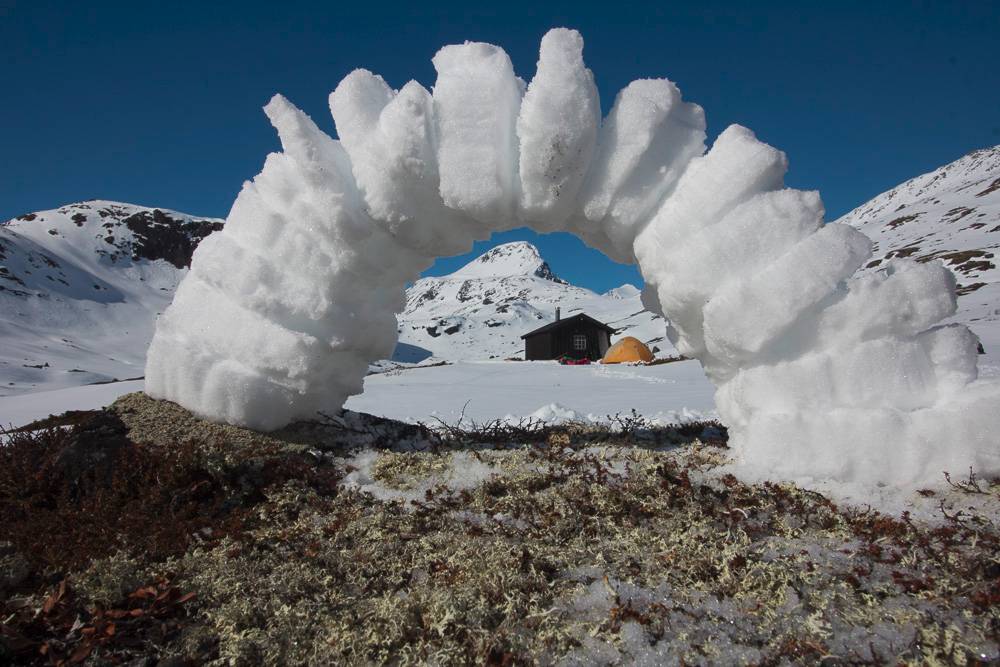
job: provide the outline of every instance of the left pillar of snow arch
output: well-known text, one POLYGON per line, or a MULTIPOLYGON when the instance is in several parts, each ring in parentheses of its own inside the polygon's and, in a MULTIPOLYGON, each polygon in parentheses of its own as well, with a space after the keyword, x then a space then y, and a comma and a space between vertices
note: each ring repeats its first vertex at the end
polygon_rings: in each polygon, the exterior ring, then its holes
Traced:
POLYGON ((426 258, 404 248, 367 217, 343 148, 282 97, 276 96, 264 109, 279 134, 284 152, 268 156, 262 172, 240 192, 223 230, 207 238, 197 249, 190 272, 185 276, 170 307, 159 318, 147 358, 145 391, 153 397, 171 400, 204 417, 267 430, 328 410, 338 410, 349 395, 360 392, 369 359, 391 356, 396 339, 395 312, 403 306, 405 281, 414 279, 426 264, 426 258))

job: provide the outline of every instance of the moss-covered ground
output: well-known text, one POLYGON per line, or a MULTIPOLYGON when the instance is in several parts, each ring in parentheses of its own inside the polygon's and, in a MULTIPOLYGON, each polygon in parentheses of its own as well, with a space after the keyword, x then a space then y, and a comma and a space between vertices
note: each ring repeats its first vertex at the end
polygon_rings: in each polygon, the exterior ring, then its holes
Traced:
MULTIPOLYGON (((608 427, 493 424, 438 432, 349 414, 267 435, 201 422, 172 404, 132 395, 72 426, 9 434, 0 455, 0 661, 43 664, 388 664, 971 664, 996 662, 1000 634, 1000 536, 994 516, 944 510, 934 523, 838 505, 818 494, 782 484, 748 485, 716 469, 727 457, 723 428, 708 423, 677 429, 648 427, 635 416, 618 419, 608 427)), ((961 493, 997 495, 1000 488, 975 478, 958 482, 961 493)))

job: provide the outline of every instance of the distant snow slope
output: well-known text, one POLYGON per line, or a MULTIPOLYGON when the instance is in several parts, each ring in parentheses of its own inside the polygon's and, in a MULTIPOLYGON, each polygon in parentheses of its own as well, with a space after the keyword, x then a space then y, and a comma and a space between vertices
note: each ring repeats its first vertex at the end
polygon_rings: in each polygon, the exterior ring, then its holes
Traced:
POLYGON ((192 252, 202 238, 222 226, 222 220, 197 218, 173 211, 95 200, 24 215, 0 225, 0 396, 142 376, 146 350, 152 335, 155 316, 170 303, 175 289, 190 262, 192 252))
POLYGON ((997 256, 1000 250, 1000 146, 976 151, 931 172, 909 180, 878 196, 847 214, 837 221, 851 225, 868 235, 876 244, 875 258, 868 266, 876 268, 888 257, 909 257, 922 261, 940 259, 955 273, 959 287, 958 313, 951 320, 967 324, 981 339, 988 354, 988 362, 983 373, 997 372, 1000 361, 1000 273, 997 256))
MULTIPOLYGON (((224 223, 169 210, 96 200, 24 215, 0 225, 0 397, 143 376, 146 351, 157 315, 168 305, 199 241, 224 223)), ((514 243, 498 246, 449 276, 419 280, 408 292, 407 308, 400 316, 400 342, 394 358, 415 363, 433 357, 449 360, 503 358, 523 353, 522 334, 552 320, 557 305, 566 316, 582 311, 661 348, 663 355, 674 350, 664 338, 664 320, 643 310, 636 288, 628 284, 602 295, 570 285, 556 276, 530 243, 514 243)))
POLYGON ((557 306, 564 317, 583 312, 615 328, 618 336, 631 335, 658 349, 661 356, 676 353, 665 336, 665 321, 660 317, 645 310, 641 304, 639 289, 626 284, 602 294, 569 284, 555 275, 535 246, 526 242, 514 242, 495 247, 452 274, 419 280, 407 290, 407 304, 399 319, 400 344, 395 355, 399 361, 420 361, 429 356, 451 360, 477 360, 523 356, 524 346, 520 336, 554 320, 557 306))

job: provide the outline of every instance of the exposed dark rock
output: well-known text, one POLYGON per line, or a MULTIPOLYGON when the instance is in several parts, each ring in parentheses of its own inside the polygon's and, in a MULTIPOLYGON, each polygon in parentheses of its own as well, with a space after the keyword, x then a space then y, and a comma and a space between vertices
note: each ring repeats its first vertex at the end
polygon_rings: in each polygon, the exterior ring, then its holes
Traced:
POLYGON ((29 293, 25 291, 8 288, 0 284, 0 292, 4 292, 20 297, 26 297, 30 295, 29 293))
POLYGON ((886 222, 886 226, 892 229, 894 229, 908 222, 915 220, 920 214, 918 213, 913 215, 902 216, 894 219, 887 223, 886 222))
POLYGON ((564 280, 555 275, 552 271, 548 263, 543 261, 541 265, 535 270, 534 274, 535 276, 561 284, 569 284, 564 280))
POLYGON ((974 271, 985 271, 996 267, 990 260, 994 258, 994 253, 981 250, 966 250, 953 252, 937 253, 918 258, 918 261, 927 262, 936 259, 941 259, 955 271, 967 274, 974 271))
POLYGON ((426 302, 434 300, 439 293, 432 287, 419 295, 408 308, 416 308, 426 302))
POLYGON ((26 286, 23 280, 9 271, 7 267, 0 266, 0 279, 8 280, 22 286, 26 286))
POLYGON ((920 247, 915 245, 911 245, 899 249, 891 251, 886 255, 886 259, 890 259, 895 257, 904 258, 908 257, 920 251, 920 247))
POLYGON ((958 285, 956 289, 956 295, 961 296, 976 291, 982 287, 986 286, 986 283, 978 282, 967 285, 958 285))
POLYGON ((957 207, 950 210, 943 216, 942 221, 949 223, 953 223, 958 221, 976 211, 975 210, 967 207, 957 207))
POLYGON ((472 282, 464 280, 457 294, 458 301, 463 302, 471 300, 473 298, 470 293, 473 286, 472 282))
POLYGON ((981 197, 989 194, 999 189, 1000 189, 1000 178, 997 178, 985 189, 974 196, 981 197))
POLYGON ((190 266, 192 255, 199 242, 213 232, 221 230, 223 226, 222 222, 202 220, 185 222, 173 218, 157 208, 152 211, 143 211, 127 217, 123 222, 133 233, 136 239, 132 249, 132 260, 144 259, 151 260, 164 259, 178 268, 185 268, 190 266))

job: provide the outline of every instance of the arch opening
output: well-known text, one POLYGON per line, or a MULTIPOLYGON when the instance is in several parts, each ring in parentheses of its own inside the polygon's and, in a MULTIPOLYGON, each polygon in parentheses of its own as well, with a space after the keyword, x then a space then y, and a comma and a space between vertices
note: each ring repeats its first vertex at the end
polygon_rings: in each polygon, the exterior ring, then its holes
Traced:
POLYGON ((431 92, 412 80, 397 91, 366 69, 349 73, 329 98, 340 141, 333 139, 279 95, 264 108, 281 139, 282 152, 268 156, 261 172, 237 197, 224 229, 202 242, 172 304, 158 320, 146 367, 146 393, 178 403, 204 417, 267 430, 337 408, 359 391, 369 362, 392 355, 405 286, 440 256, 459 254, 495 232, 525 225, 539 232, 568 231, 616 261, 637 263, 646 283, 643 303, 670 321, 669 339, 681 353, 699 360, 716 388, 717 411, 730 428, 736 460, 775 477, 920 484, 938 480, 943 469, 1000 473, 1000 454, 992 435, 1000 431, 1000 381, 977 378, 975 336, 963 325, 936 326, 955 311, 955 278, 942 264, 893 259, 875 274, 860 271, 872 252, 869 239, 849 226, 825 223, 819 194, 784 188, 785 156, 740 126, 730 126, 705 150, 705 114, 666 79, 638 80, 623 88, 603 121, 593 76, 583 63, 583 40, 576 31, 555 28, 542 39, 537 71, 528 84, 517 78, 503 49, 478 42, 444 47, 432 59, 439 75, 431 92))

